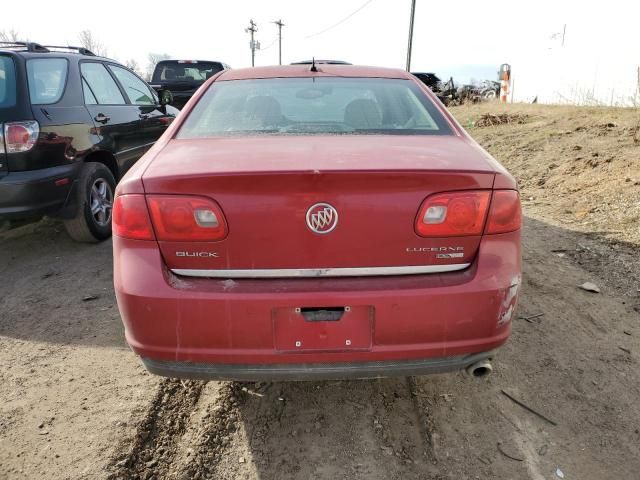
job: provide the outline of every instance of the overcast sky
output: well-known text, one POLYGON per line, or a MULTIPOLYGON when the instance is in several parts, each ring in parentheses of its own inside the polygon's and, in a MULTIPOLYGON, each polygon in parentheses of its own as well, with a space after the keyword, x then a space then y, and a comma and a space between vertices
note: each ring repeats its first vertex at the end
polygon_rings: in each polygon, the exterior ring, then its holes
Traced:
MULTIPOLYGON (((276 64, 278 60, 275 20, 280 19, 287 25, 283 28, 283 63, 314 57, 341 59, 360 64, 405 67, 410 0, 335 0, 313 1, 275 0, 271 1, 247 0, 197 2, 112 0, 101 4, 83 1, 29 0, 27 15, 24 3, 4 1, 0 10, 0 29, 14 29, 41 43, 50 44, 78 44, 78 32, 87 28, 106 46, 109 56, 123 62, 133 57, 145 70, 148 52, 167 53, 173 58, 222 60, 235 68, 250 66, 249 36, 244 30, 252 17, 258 26, 257 38, 263 49, 257 52, 256 65, 276 64)), ((500 65, 557 47, 563 27, 567 23, 566 42, 601 55, 627 57, 635 55, 640 63, 640 38, 636 24, 640 19, 640 8, 636 0, 579 1, 539 0, 528 2, 515 1, 417 0, 412 71, 434 71, 444 77, 452 74, 473 76, 473 72, 484 72, 487 76, 500 65)))

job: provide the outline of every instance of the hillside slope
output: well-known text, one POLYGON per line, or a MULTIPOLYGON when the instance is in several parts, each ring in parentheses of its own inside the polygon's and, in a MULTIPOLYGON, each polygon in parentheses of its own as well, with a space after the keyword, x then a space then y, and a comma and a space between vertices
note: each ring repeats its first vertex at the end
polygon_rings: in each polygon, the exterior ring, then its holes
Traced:
POLYGON ((515 104, 509 105, 494 103, 453 107, 451 112, 476 140, 515 175, 521 189, 524 213, 526 217, 587 235, 579 244, 567 247, 567 252, 549 252, 571 256, 586 269, 601 275, 603 267, 606 272, 606 279, 622 293, 628 296, 637 296, 640 288, 640 261, 638 253, 640 245, 640 111, 636 109, 515 104), (486 126, 501 120, 513 120, 508 123, 486 126))

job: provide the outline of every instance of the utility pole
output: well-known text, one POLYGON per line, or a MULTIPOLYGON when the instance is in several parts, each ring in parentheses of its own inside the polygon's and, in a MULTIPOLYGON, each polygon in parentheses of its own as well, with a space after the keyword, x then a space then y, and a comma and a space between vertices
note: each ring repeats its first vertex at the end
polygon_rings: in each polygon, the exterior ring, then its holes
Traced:
POLYGON ((415 8, 416 0, 411 0, 411 9, 410 18, 409 31, 408 42, 407 53, 406 70, 410 72, 411 62, 412 47, 413 31, 414 24, 415 8))
POLYGON ((285 26, 285 25, 280 18, 279 20, 272 22, 278 26, 278 33, 279 53, 279 65, 282 65, 282 37, 281 33, 282 31, 282 27, 285 26))
POLYGON ((259 45, 254 39, 254 35, 257 31, 257 27, 254 21, 250 18, 250 25, 244 31, 250 33, 251 38, 250 42, 251 54, 251 63, 252 67, 255 66, 255 51, 257 47, 259 50, 259 45))

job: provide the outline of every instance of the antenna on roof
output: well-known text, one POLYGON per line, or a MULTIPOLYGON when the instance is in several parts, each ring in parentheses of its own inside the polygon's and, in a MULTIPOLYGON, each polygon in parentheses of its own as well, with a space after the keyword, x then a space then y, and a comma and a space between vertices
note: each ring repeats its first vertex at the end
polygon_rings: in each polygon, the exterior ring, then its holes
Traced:
POLYGON ((316 72, 318 71, 315 64, 315 57, 312 57, 312 63, 310 69, 311 72, 316 72))

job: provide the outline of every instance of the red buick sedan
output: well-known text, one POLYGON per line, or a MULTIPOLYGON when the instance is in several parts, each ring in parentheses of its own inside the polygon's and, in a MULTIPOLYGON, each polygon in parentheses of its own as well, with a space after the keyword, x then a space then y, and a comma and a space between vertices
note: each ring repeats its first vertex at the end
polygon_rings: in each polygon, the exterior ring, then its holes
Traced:
POLYGON ((250 380, 353 378, 424 374, 465 369, 477 377, 490 372, 493 352, 509 338, 521 280, 520 239, 521 217, 519 196, 514 178, 472 140, 426 87, 404 70, 323 64, 225 70, 205 83, 154 147, 135 165, 118 186, 113 211, 115 289, 128 343, 151 372, 171 377, 250 380))

